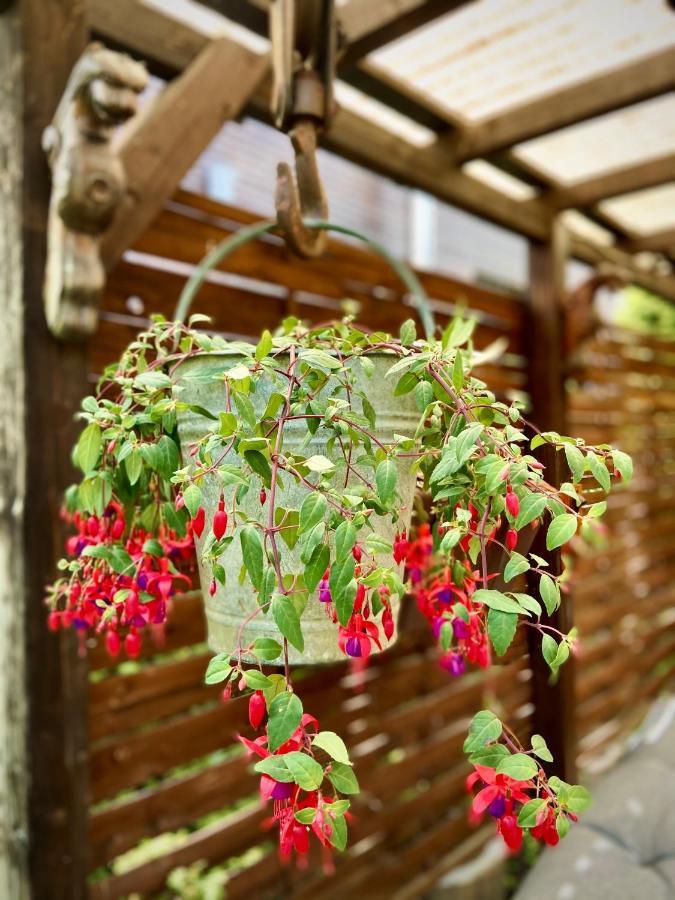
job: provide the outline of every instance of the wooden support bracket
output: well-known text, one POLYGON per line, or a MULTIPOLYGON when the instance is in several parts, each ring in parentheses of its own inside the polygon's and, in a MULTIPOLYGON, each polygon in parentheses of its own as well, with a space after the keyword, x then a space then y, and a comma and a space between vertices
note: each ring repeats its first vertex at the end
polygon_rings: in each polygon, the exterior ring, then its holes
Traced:
POLYGON ((111 139, 114 128, 135 114, 138 94, 146 87, 148 75, 144 66, 125 55, 107 49, 98 44, 90 44, 74 67, 52 122, 43 132, 43 149, 47 152, 52 172, 52 188, 48 227, 48 253, 44 289, 45 314, 51 332, 60 339, 80 339, 92 334, 96 327, 98 302, 104 285, 105 275, 100 256, 100 238, 112 220, 125 189, 125 176, 122 164, 111 148, 111 139))

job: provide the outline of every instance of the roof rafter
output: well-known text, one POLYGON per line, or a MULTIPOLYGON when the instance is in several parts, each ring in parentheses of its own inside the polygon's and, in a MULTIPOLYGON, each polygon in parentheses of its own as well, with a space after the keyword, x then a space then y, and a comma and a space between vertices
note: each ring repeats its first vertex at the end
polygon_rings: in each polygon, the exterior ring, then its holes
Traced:
POLYGON ((546 198, 557 208, 587 207, 606 199, 658 186, 675 180, 675 153, 670 153, 660 157, 640 162, 632 166, 620 169, 562 188, 551 190, 546 198))
POLYGON ((664 94, 675 88, 675 50, 669 49, 651 55, 631 64, 540 98, 520 107, 508 110, 465 131, 457 142, 457 159, 464 161, 491 153, 579 122, 664 94))

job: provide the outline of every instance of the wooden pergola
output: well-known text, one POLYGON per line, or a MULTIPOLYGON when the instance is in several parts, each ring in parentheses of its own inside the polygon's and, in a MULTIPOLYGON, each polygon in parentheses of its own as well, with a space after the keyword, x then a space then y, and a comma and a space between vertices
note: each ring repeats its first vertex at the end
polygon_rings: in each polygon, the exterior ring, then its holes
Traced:
MULTIPOLYGON (((84 717, 84 676, 63 682, 62 658, 73 656, 71 643, 47 634, 41 613, 44 582, 50 580, 61 543, 58 515, 62 488, 71 480, 69 451, 76 428, 72 418, 87 384, 85 345, 55 341, 45 325, 42 303, 45 239, 51 184, 40 140, 58 105, 71 70, 93 37, 148 62, 150 71, 170 81, 166 88, 122 133, 117 149, 128 176, 127 192, 102 245, 105 264, 110 270, 161 209, 205 147, 227 121, 247 113, 268 119, 270 83, 268 54, 255 51, 225 30, 212 36, 142 0, 0 0, 0 294, 5 318, 0 355, 3 401, 0 412, 0 651, 6 675, 0 681, 0 806, 5 820, 0 851, 0 895, 10 897, 81 898, 85 871, 78 845, 87 808, 78 776, 86 740, 84 717)), ((675 88, 675 46, 619 69, 538 99, 468 127, 411 86, 384 76, 367 58, 377 49, 466 5, 452 0, 348 0, 338 8, 346 47, 337 66, 340 79, 434 133, 432 141, 422 147, 402 139, 352 108, 340 109, 323 144, 337 153, 525 236, 530 241, 534 417, 541 428, 565 431, 560 319, 564 262, 570 255, 593 265, 607 263, 644 288, 675 301, 675 233, 670 229, 636 237, 598 208, 603 200, 675 181, 675 158, 672 153, 566 187, 521 161, 511 148, 524 141, 669 93, 675 88), (535 197, 518 200, 466 172, 463 165, 480 158, 535 189, 535 197), (560 214, 565 209, 578 209, 613 235, 612 244, 593 244, 563 229, 560 214), (660 253, 660 260, 645 267, 635 254, 660 253)), ((267 30, 266 0, 208 0, 203 5, 259 35, 267 30)), ((569 699, 570 683, 564 676, 545 700, 551 718, 569 699)))

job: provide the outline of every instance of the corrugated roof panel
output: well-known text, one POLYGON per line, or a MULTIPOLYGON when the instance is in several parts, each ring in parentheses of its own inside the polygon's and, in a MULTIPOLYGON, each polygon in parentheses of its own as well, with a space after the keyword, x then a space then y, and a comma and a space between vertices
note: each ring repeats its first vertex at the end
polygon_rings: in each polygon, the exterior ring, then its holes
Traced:
POLYGON ((664 0, 488 0, 478 0, 435 20, 368 56, 368 62, 417 91, 428 94, 436 104, 473 123, 620 67, 655 52, 675 46, 675 17, 664 0))
POLYGON ((621 227, 636 235, 647 235, 675 228, 675 181, 668 184, 601 202, 600 209, 621 227))
POLYGON ((675 152, 675 92, 558 131, 517 146, 514 150, 516 156, 559 183, 567 185, 667 155, 675 152))

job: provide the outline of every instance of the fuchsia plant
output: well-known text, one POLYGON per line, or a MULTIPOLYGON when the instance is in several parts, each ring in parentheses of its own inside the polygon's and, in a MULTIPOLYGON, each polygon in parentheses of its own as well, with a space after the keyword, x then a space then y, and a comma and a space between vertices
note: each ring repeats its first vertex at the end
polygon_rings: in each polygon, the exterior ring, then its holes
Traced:
MULTIPOLYGON (((560 547, 604 510, 604 503, 587 503, 580 491, 587 470, 607 492, 612 472, 630 478, 632 464, 624 453, 550 433, 529 438, 517 404, 500 402, 470 370, 480 357, 471 346, 472 323, 456 318, 438 340, 418 340, 411 320, 402 326, 400 338, 362 331, 348 322, 308 328, 289 318, 275 337, 265 332, 257 346, 211 336, 194 328, 204 317, 193 317, 189 327, 158 318, 103 375, 96 396, 84 399, 81 415, 86 424, 73 454, 84 479, 66 495, 66 514, 78 533, 68 541, 61 577, 48 589, 49 625, 101 632, 111 655, 138 656, 146 627, 160 630, 173 597, 188 586, 195 539, 205 589, 227 605, 229 585, 244 584, 256 602, 239 629, 239 639, 211 659, 205 681, 223 685, 223 695, 248 694, 250 726, 259 736, 239 738, 255 761, 262 797, 272 802, 283 857, 305 858, 312 835, 325 849, 346 847, 349 797, 359 788, 345 743, 306 712, 292 681, 288 650, 304 651, 303 619, 313 603, 320 605, 344 655, 362 660, 394 639, 398 601, 411 588, 440 645, 442 666, 456 676, 472 665, 485 668, 508 649, 520 624, 542 634, 542 652, 554 674, 569 654, 575 635, 559 633, 545 622, 561 601, 559 578, 547 573, 545 559, 516 551, 520 534, 545 527, 548 549, 560 547), (372 353, 389 356, 388 374, 395 397, 413 399, 419 415, 415 431, 385 440, 377 436, 377 413, 353 372, 369 376, 372 353), (181 400, 181 366, 198 355, 237 354, 229 364, 207 376, 223 387, 224 405, 218 412, 181 400), (411 469, 430 500, 431 524, 422 525, 414 539, 409 535, 410 507, 401 498, 400 473, 411 469), (546 442, 565 455, 573 477, 558 490, 551 487, 531 449, 546 442), (204 420, 200 437, 181 447, 177 423, 186 410, 204 420), (530 570, 539 577, 539 597, 509 588, 512 580, 530 570), (278 493, 290 482, 302 490, 297 508, 281 508, 278 493), (506 563, 501 576, 488 565, 495 548, 506 563), (325 442, 325 454, 303 451, 318 434, 325 442), (265 624, 267 636, 245 637, 253 621, 265 624), (227 569, 232 547, 241 553, 242 569, 227 569), (206 514, 206 488, 218 496, 214 512, 206 514), (303 433, 305 443, 286 443, 290 427, 303 433), (284 548, 298 547, 300 563, 292 563, 284 548), (262 671, 265 664, 280 665, 282 672, 262 671), (266 403, 255 406, 264 384, 266 403), (406 582, 398 572, 406 562, 406 582)), ((538 761, 552 761, 544 740, 536 735, 527 751, 493 713, 484 710, 474 717, 464 748, 474 768, 472 815, 492 814, 509 848, 517 849, 524 833, 554 844, 588 800, 584 789, 546 776, 538 761)))

